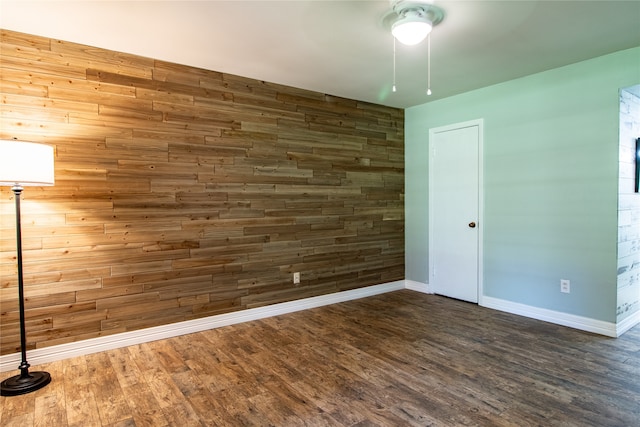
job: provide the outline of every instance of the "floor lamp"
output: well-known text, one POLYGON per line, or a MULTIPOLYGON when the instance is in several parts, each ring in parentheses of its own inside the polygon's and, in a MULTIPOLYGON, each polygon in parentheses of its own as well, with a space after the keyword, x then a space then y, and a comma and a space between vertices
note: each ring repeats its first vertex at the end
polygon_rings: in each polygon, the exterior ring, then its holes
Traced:
POLYGON ((0 185, 11 186, 15 196, 17 260, 20 326, 21 348, 21 355, 20 374, 9 378, 1 382, 0 395, 5 396, 22 395, 39 389, 50 383, 51 379, 49 372, 29 372, 29 364, 26 358, 26 341, 24 295, 20 208, 20 196, 23 190, 23 186, 49 186, 54 184, 54 151, 52 146, 28 142, 0 140, 0 185))

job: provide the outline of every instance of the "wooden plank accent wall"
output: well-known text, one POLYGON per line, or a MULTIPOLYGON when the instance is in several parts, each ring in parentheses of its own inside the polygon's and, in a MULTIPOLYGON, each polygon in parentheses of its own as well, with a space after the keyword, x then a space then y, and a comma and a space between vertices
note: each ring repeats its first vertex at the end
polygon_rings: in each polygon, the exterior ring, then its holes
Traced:
MULTIPOLYGON (((28 336, 28 348, 36 348, 404 279, 404 111, 211 71, 16 32, 2 31, 0 66, 1 101, 0 138, 48 143, 56 148, 56 184, 52 187, 27 187, 23 194, 22 214, 28 336), (292 284, 292 272, 301 272, 301 284, 292 284)), ((0 194, 0 326, 2 355, 19 351, 14 200, 9 187, 2 187, 0 194)))

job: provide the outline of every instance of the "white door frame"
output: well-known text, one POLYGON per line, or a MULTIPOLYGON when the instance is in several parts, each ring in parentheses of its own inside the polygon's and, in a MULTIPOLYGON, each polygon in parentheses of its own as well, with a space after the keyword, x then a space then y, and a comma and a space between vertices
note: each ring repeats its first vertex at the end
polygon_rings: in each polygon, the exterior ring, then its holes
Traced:
MULTIPOLYGON (((429 145, 428 149, 429 157, 429 219, 428 231, 429 233, 429 262, 428 273, 429 283, 431 283, 434 262, 432 249, 434 245, 433 237, 434 233, 432 228, 434 223, 430 219, 434 217, 434 207, 431 186, 433 181, 432 172, 434 168, 432 167, 433 157, 431 154, 431 142, 435 134, 448 131, 475 126, 478 126, 478 227, 478 269, 477 273, 478 283, 478 305, 483 305, 483 254, 484 204, 484 158, 483 154, 484 136, 484 119, 473 120, 429 129, 429 145)), ((428 288, 430 293, 434 293, 433 287, 429 284, 428 288)))

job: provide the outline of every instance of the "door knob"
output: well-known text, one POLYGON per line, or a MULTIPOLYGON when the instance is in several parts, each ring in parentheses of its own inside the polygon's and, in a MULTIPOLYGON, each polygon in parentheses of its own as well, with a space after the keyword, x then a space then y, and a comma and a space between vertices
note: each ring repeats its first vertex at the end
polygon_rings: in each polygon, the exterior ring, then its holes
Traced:
POLYGON ((467 225, 471 228, 475 228, 476 227, 476 223, 475 222, 471 222, 467 225))

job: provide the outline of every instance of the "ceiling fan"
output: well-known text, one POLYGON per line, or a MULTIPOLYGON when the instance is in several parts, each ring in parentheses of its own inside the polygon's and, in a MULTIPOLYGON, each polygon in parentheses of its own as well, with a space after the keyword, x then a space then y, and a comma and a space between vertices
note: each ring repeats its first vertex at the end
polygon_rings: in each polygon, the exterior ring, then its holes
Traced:
POLYGON ((444 19, 445 13, 443 9, 434 5, 431 1, 411 0, 390 0, 391 4, 391 10, 385 14, 382 21, 385 28, 390 31, 394 38, 393 61, 393 81, 392 92, 396 92, 396 80, 395 76, 396 72, 396 40, 405 45, 411 46, 418 44, 427 38, 427 53, 428 57, 427 66, 427 95, 431 95, 430 68, 430 39, 429 35, 434 26, 438 25, 444 19))

